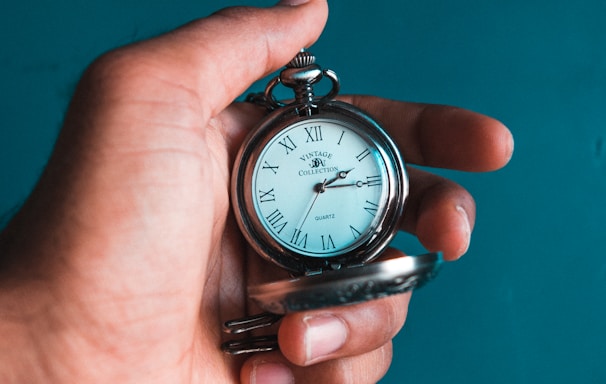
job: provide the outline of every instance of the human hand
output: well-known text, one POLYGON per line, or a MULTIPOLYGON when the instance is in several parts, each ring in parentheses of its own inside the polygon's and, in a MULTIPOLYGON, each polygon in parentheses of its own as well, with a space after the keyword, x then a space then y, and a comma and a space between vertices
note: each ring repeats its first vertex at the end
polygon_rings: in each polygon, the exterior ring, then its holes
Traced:
MULTIPOLYGON (((324 26, 327 10, 324 0, 312 0, 308 4, 260 9, 240 8, 225 10, 160 37, 111 52, 93 63, 79 83, 50 163, 28 201, 0 236, 0 382, 231 383, 283 382, 278 378, 295 378, 297 382, 375 382, 384 374, 391 360, 391 340, 405 320, 409 295, 405 294, 350 307, 298 313, 284 317, 279 330, 280 352, 254 355, 245 360, 224 355, 220 350, 222 321, 247 315, 246 285, 262 267, 260 258, 249 250, 230 215, 228 192, 232 160, 244 136, 264 114, 257 106, 231 102, 255 80, 283 66, 302 47, 312 45, 324 26)), ((499 122, 464 110, 351 96, 344 99, 370 112, 389 130, 409 163, 474 171, 494 170, 506 163, 512 152, 511 136, 499 122)), ((411 192, 402 228, 418 235, 429 250, 442 250, 448 259, 458 258, 467 248, 475 213, 473 199, 464 189, 446 179, 410 169, 411 192)))

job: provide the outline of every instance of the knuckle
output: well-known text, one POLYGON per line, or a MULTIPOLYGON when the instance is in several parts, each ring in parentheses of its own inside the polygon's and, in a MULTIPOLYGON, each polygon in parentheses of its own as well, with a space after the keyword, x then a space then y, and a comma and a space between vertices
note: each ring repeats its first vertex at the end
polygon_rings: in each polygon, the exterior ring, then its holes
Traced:
POLYGON ((86 78, 95 82, 104 82, 112 79, 118 76, 123 76, 129 69, 134 62, 134 60, 130 58, 130 55, 123 50, 115 50, 104 54, 95 60, 87 70, 86 75, 85 73, 86 78))
POLYGON ((362 384, 377 383, 388 371, 391 365, 393 355, 392 348, 392 343, 388 342, 380 347, 364 355, 348 359, 343 359, 340 363, 340 371, 343 372, 342 383, 347 384, 362 384))
POLYGON ((259 12, 255 9, 251 7, 241 6, 236 6, 234 7, 228 7, 220 10, 214 13, 213 16, 223 19, 222 21, 228 24, 233 23, 238 23, 253 21, 259 18, 259 12))
POLYGON ((375 334, 371 336, 375 340, 375 344, 378 348, 378 343, 382 344, 388 342, 400 331, 404 324, 407 313, 407 303, 409 295, 393 295, 377 301, 371 309, 372 313, 368 313, 366 316, 370 321, 369 326, 374 326, 375 334))
POLYGON ((393 355, 391 342, 388 342, 369 352, 354 356, 335 359, 327 361, 307 367, 294 367, 294 372, 297 383, 310 383, 367 384, 376 383, 383 378, 389 369, 391 364, 393 355))
POLYGON ((386 311, 386 324, 390 331, 389 335, 389 339, 393 338, 403 327, 406 319, 407 314, 408 302, 409 295, 395 295, 388 298, 385 313, 386 311))
POLYGON ((393 358, 393 346, 391 340, 375 351, 374 354, 375 363, 377 368, 376 377, 372 378, 370 382, 376 382, 385 376, 389 369, 391 365, 393 358))
POLYGON ((98 96, 107 96, 124 94, 125 90, 131 92, 138 89, 138 86, 149 80, 152 75, 152 69, 160 65, 149 58, 148 58, 144 51, 140 50, 135 47, 127 47, 111 51, 104 54, 95 60, 86 70, 81 80, 81 84, 87 87, 98 96))
POLYGON ((92 97, 99 102, 105 101, 109 93, 114 93, 116 88, 121 84, 120 79, 127 79, 128 75, 124 73, 125 71, 119 67, 120 61, 113 52, 105 54, 94 61, 87 69, 80 80, 79 85, 79 90, 84 93, 89 101, 92 97))

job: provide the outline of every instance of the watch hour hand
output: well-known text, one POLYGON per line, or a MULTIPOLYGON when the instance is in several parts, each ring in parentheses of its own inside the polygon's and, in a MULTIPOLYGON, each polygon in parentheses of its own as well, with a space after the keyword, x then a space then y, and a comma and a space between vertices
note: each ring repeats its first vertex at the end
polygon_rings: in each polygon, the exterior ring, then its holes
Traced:
POLYGON ((339 171, 336 177, 333 178, 328 180, 323 183, 323 187, 328 187, 326 186, 330 185, 338 180, 344 179, 347 177, 348 173, 352 171, 354 168, 351 169, 346 171, 339 171))

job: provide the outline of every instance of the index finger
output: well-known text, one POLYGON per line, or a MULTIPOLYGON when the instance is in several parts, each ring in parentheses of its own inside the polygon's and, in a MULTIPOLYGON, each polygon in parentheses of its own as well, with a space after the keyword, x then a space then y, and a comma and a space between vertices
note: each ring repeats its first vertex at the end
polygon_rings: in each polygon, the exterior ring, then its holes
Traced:
POLYGON ((405 160, 410 164, 475 172, 491 171, 503 167, 511 158, 513 151, 513 138, 510 131, 499 121, 484 115, 460 108, 439 105, 403 102, 368 96, 342 96, 341 100, 353 104, 367 112, 386 129, 397 144, 405 160))

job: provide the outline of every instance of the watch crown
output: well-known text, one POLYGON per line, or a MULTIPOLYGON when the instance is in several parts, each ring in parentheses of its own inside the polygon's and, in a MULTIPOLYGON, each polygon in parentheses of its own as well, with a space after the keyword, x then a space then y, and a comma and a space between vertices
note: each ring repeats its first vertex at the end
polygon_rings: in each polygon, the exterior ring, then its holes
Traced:
POLYGON ((315 56, 311 53, 302 49, 286 66, 288 68, 303 68, 307 66, 311 65, 315 63, 315 56))

